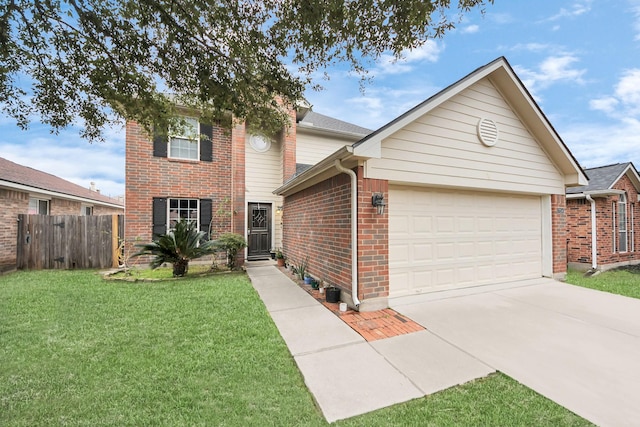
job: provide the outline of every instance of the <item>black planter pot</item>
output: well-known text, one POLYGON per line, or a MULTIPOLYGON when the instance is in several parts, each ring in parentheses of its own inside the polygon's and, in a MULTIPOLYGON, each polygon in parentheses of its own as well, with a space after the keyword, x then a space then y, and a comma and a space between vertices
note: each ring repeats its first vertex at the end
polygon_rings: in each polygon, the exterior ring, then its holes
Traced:
POLYGON ((327 302, 332 303, 336 303, 340 301, 340 292, 341 292, 340 288, 336 287, 329 287, 325 289, 326 301, 327 302))

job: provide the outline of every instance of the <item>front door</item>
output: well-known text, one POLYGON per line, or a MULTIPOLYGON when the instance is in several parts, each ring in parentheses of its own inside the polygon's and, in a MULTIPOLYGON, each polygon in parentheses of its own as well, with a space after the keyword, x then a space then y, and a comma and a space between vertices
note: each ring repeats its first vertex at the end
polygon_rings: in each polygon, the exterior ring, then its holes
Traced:
POLYGON ((248 254, 247 256, 249 260, 266 259, 270 257, 271 241, 271 204, 265 203, 249 203, 248 210, 248 254))

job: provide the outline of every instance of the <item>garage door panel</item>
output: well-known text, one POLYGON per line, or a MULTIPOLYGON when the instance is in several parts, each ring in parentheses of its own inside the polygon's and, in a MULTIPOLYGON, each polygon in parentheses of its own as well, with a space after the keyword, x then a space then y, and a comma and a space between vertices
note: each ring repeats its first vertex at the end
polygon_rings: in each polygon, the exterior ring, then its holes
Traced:
POLYGON ((528 197, 514 195, 412 188, 391 187, 389 195, 390 234, 390 297, 435 290, 500 282, 541 276, 542 252, 541 202, 539 197, 528 197))

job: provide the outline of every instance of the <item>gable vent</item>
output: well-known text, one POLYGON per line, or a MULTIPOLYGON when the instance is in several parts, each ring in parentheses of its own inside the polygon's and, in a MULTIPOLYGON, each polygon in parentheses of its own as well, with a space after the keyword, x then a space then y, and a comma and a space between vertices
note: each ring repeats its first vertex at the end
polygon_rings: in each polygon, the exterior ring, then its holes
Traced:
POLYGON ((493 120, 487 119, 480 119, 477 126, 477 132, 479 140, 486 146, 490 147, 495 145, 498 141, 499 135, 498 129, 496 124, 493 120))

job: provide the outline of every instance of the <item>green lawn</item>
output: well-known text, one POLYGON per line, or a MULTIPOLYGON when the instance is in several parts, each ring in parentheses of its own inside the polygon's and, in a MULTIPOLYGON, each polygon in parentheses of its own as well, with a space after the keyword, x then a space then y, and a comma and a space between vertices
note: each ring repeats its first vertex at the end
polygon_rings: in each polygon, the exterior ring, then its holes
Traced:
POLYGON ((611 270, 606 271, 595 276, 585 277, 583 273, 571 270, 567 273, 566 281, 571 284, 578 285, 584 287, 612 293, 635 298, 640 298, 640 271, 636 268, 632 268, 628 270, 624 269, 611 270))
MULTIPOLYGON (((104 281, 93 271, 44 271, 40 272, 20 272, 0 277, 0 425, 5 426, 205 426, 317 426, 326 425, 281 337, 245 274, 231 274, 157 282, 128 282, 104 281)), ((442 425, 590 425, 586 421, 503 375, 496 375, 417 400, 337 423, 344 426, 442 425)))

